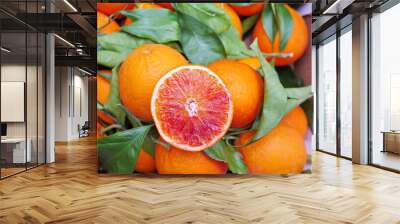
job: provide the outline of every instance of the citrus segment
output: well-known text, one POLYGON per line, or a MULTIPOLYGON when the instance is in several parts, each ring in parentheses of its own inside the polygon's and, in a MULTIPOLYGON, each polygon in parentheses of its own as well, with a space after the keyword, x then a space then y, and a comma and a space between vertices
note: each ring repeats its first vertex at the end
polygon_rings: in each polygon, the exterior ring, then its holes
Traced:
POLYGON ((169 72, 158 81, 153 93, 151 103, 151 110, 153 119, 158 130, 163 139, 170 144, 180 149, 191 151, 200 151, 209 147, 218 141, 226 132, 231 124, 233 111, 233 105, 230 93, 220 78, 209 69, 201 66, 189 65, 191 66, 181 66, 169 72))

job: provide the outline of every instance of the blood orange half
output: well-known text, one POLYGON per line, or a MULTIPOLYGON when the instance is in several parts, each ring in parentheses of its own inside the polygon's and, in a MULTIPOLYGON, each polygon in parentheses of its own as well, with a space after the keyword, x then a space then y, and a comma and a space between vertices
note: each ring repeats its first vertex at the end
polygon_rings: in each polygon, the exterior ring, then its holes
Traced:
POLYGON ((180 66, 170 71, 159 80, 153 92, 151 103, 151 110, 153 119, 161 137, 170 144, 180 149, 190 151, 200 151, 205 149, 216 143, 227 131, 231 123, 233 115, 233 105, 230 93, 223 82, 217 75, 207 68, 200 66, 191 65, 187 66, 180 66))

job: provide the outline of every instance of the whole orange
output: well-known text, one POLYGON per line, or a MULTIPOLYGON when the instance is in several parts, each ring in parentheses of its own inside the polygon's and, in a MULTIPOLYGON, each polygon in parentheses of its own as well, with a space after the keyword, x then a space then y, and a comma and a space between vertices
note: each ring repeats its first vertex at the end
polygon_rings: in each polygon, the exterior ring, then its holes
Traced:
MULTIPOLYGON (((278 125, 268 133, 268 134, 257 141, 239 149, 243 156, 243 159, 248 168, 249 173, 270 174, 278 174, 299 173, 303 171, 307 158, 306 150, 303 136, 300 135, 298 131, 283 125, 278 125)), ((235 145, 242 145, 246 143, 254 136, 255 131, 241 134, 235 145)))
MULTIPOLYGON (((110 83, 107 79, 102 76, 98 74, 97 77, 97 101, 104 105, 107 103, 110 93, 110 83)), ((108 124, 109 124, 113 123, 113 120, 108 115, 103 112, 99 111, 97 111, 97 116, 102 120, 108 124)), ((101 73, 108 74, 112 74, 112 72, 108 70, 103 70, 99 72, 101 73)))
POLYGON ((255 70, 257 71, 261 66, 261 64, 257 57, 249 57, 247 58, 239 59, 238 62, 246 64, 251 67, 255 70))
POLYGON ((107 34, 114 32, 118 32, 120 28, 118 24, 114 21, 112 19, 111 21, 109 17, 100 12, 97 12, 97 29, 101 30, 98 33, 107 34))
POLYGON ((214 3, 219 7, 223 9, 229 16, 231 20, 232 25, 233 25, 238 32, 241 38, 243 32, 242 24, 240 18, 234 10, 226 3, 214 3))
POLYGON ((277 57, 275 63, 278 66, 283 66, 288 65, 293 63, 301 57, 305 51, 308 45, 309 39, 308 29, 305 21, 301 15, 298 12, 287 5, 284 6, 289 10, 293 23, 293 27, 292 32, 285 47, 282 51, 279 50, 281 36, 279 32, 277 32, 274 39, 274 43, 272 44, 270 39, 267 34, 264 30, 261 18, 258 22, 257 22, 253 31, 253 39, 257 38, 260 49, 265 53, 282 52, 280 53, 293 53, 292 57, 282 58, 284 57, 277 57))
POLYGON ((292 128, 298 130, 300 134, 304 137, 306 135, 308 128, 308 124, 307 117, 303 109, 299 106, 298 106, 284 116, 281 121, 282 124, 292 128))
POLYGON ((233 60, 219 60, 210 64, 208 67, 220 77, 230 92, 233 102, 233 119, 231 125, 232 128, 241 128, 245 127, 254 121, 261 107, 263 99, 263 80, 259 74, 253 69, 247 65, 233 60))
POLYGON ((132 51, 122 64, 119 73, 119 86, 121 101, 129 111, 143 121, 151 121, 152 119, 150 104, 151 102, 151 97, 155 86, 159 79, 171 70, 179 66, 188 64, 187 60, 176 50, 168 46, 160 44, 145 44, 132 51))
POLYGON ((155 161, 153 157, 148 153, 145 150, 141 149, 139 153, 139 156, 135 167, 135 171, 141 173, 154 173, 156 169, 155 166, 155 161))
POLYGON ((227 171, 227 166, 225 163, 218 161, 212 159, 203 152, 202 151, 194 152, 181 150, 171 146, 169 149, 165 148, 162 145, 158 144, 156 146, 156 153, 155 160, 158 173, 163 174, 225 174, 227 171))
POLYGON ((130 10, 134 8, 134 4, 132 3, 97 3, 97 10, 108 16, 109 16, 116 13, 117 12, 123 10, 130 10))
MULTIPOLYGON (((162 7, 156 4, 152 3, 137 3, 136 5, 137 7, 135 8, 139 9, 143 9, 158 8, 162 8, 162 7)), ((125 22, 124 20, 124 25, 128 25, 132 23, 133 22, 130 18, 126 18, 125 22)))
POLYGON ((258 13, 262 11, 264 6, 264 3, 253 3, 247 6, 239 6, 234 4, 230 4, 231 7, 235 10, 238 15, 243 16, 251 16, 258 13))

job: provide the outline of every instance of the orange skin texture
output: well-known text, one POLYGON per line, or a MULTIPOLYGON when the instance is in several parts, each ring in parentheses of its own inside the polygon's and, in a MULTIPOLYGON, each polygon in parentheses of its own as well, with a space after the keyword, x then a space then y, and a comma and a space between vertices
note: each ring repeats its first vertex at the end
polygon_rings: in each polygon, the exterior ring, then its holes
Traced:
MULTIPOLYGON (((301 136, 297 130, 279 124, 266 135, 257 141, 239 149, 243 156, 244 163, 248 166, 249 173, 258 174, 279 174, 298 173, 302 172, 307 160, 307 155, 303 136, 301 136)), ((255 131, 241 134, 235 145, 242 145, 248 142, 254 135, 255 131)))
POLYGON ((297 11, 293 9, 289 6, 285 5, 285 6, 289 11, 293 19, 293 28, 292 33, 283 51, 279 51, 280 38, 280 34, 277 32, 273 45, 263 28, 262 21, 261 19, 257 22, 254 28, 253 33, 253 38, 256 39, 257 38, 260 49, 265 53, 281 52, 284 53, 293 53, 293 56, 287 58, 277 57, 275 64, 277 66, 283 66, 291 64, 298 60, 304 53, 308 45, 309 39, 308 29, 306 24, 303 18, 297 11))
POLYGON ((110 21, 110 24, 109 21, 109 17, 100 12, 97 12, 97 29, 101 29, 99 33, 104 34, 109 34, 114 32, 118 32, 120 29, 119 25, 114 21, 110 21))
POLYGON ((264 3, 254 3, 248 6, 237 6, 233 4, 230 4, 230 5, 235 11, 238 15, 243 16, 251 16, 258 13, 262 11, 264 7, 264 3))
MULTIPOLYGON (((156 4, 152 3, 137 3, 137 9, 143 9, 158 8, 162 8, 162 7, 156 4)), ((129 25, 133 23, 133 21, 131 19, 127 18, 126 19, 124 22, 124 25, 129 25)))
POLYGON ((233 119, 231 125, 232 128, 242 128, 247 126, 254 121, 261 107, 263 99, 263 80, 259 74, 253 69, 247 65, 233 60, 218 60, 218 61, 211 63, 208 67, 220 77, 230 92, 232 97, 233 105, 233 119))
POLYGON ((261 64, 257 57, 249 57, 247 58, 239 59, 238 62, 246 64, 252 68, 257 71, 261 66, 261 64))
POLYGON ((103 137, 103 133, 102 135, 101 131, 104 127, 98 122, 96 122, 96 137, 98 138, 102 138, 103 137))
POLYGON ((229 16, 231 20, 232 24, 238 32, 240 36, 241 37, 242 37, 243 31, 242 24, 240 18, 237 14, 228 4, 224 3, 214 3, 219 7, 223 9, 229 16))
MULTIPOLYGON (((98 74, 97 77, 97 101, 104 105, 107 103, 109 95, 110 95, 110 83, 107 79, 102 76, 98 74)), ((109 124, 113 123, 113 119, 109 117, 110 116, 100 111, 97 111, 97 116, 102 120, 108 124, 109 124)), ((100 71, 100 73, 111 74, 112 74, 112 72, 108 70, 102 70, 104 71, 100 71)))
POLYGON ((177 51, 174 49, 165 45, 157 44, 145 44, 132 51, 122 64, 119 73, 119 81, 120 95, 122 102, 128 110, 140 119, 144 121, 152 121, 151 109, 150 108, 152 94, 155 86, 159 79, 169 71, 179 66, 188 64, 187 60, 177 51))
POLYGON ((307 133, 308 129, 308 124, 307 117, 303 109, 299 106, 297 106, 297 107, 283 117, 281 121, 281 124, 285 125, 294 129, 298 131, 304 138, 307 133))
POLYGON ((142 148, 139 153, 139 156, 136 164, 135 171, 141 173, 154 173, 156 170, 155 163, 155 159, 149 154, 144 150, 142 148))
POLYGON ((226 164, 222 162, 214 160, 201 151, 197 152, 186 151, 178 149, 172 146, 168 149, 157 143, 156 148, 156 165, 158 173, 163 174, 224 174, 227 172, 228 168, 226 164))
POLYGON ((130 10, 134 8, 134 4, 132 3, 97 3, 97 10, 102 13, 108 16, 109 16, 119 11, 124 10, 130 10))
POLYGON ((157 4, 164 8, 166 8, 172 11, 175 11, 175 9, 173 8, 171 3, 159 3, 157 4))

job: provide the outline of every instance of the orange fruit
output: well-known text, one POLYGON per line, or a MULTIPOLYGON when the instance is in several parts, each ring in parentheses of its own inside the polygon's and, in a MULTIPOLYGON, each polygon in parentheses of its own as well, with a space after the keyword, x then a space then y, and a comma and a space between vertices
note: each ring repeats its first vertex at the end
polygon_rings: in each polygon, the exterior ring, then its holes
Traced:
POLYGON ((252 3, 251 5, 245 6, 239 6, 232 4, 229 5, 235 10, 235 11, 238 15, 243 16, 251 16, 258 13, 262 11, 264 7, 264 3, 252 3))
MULTIPOLYGON (((137 3, 136 5, 137 7, 135 8, 140 9, 158 8, 162 8, 162 7, 156 4, 152 3, 137 3)), ((126 21, 125 19, 124 25, 128 25, 132 23, 133 22, 130 18, 126 18, 126 21)))
POLYGON ((217 161, 212 159, 203 152, 193 152, 181 150, 171 146, 169 149, 165 148, 161 145, 157 144, 155 149, 156 151, 155 158, 157 171, 161 174, 225 174, 227 171, 227 165, 223 162, 217 161))
MULTIPOLYGON (((104 105, 107 103, 109 95, 110 95, 110 83, 107 79, 102 76, 98 74, 97 77, 97 101, 104 105)), ((113 123, 113 119, 108 115, 103 112, 99 111, 97 111, 97 116, 102 120, 108 124, 109 124, 113 123)), ((112 74, 112 72, 108 70, 103 70, 99 72, 101 73, 108 74, 112 74)))
POLYGON ((184 57, 179 52, 172 48, 165 45, 157 44, 144 44, 132 51, 122 64, 119 73, 119 81, 120 95, 122 102, 128 110, 140 119, 144 121, 151 121, 152 119, 150 107, 151 97, 155 86, 158 80, 169 71, 177 67, 188 63, 184 57))
MULTIPOLYGON (((277 174, 298 173, 302 172, 307 160, 307 155, 303 136, 300 135, 298 131, 284 125, 278 125, 266 135, 257 141, 239 149, 243 156, 243 159, 248 168, 249 173, 270 174, 277 174)), ((255 131, 241 134, 236 144, 238 145, 242 145, 248 142, 254 135, 255 131)))
POLYGON ((224 3, 214 3, 219 7, 223 9, 229 16, 231 20, 232 25, 233 25, 238 32, 241 38, 243 32, 242 24, 240 18, 237 14, 228 4, 224 3))
POLYGON ((114 21, 110 21, 109 17, 100 12, 97 12, 97 29, 100 29, 99 33, 106 34, 108 34, 114 32, 118 32, 120 28, 118 24, 114 21))
POLYGON ((122 10, 130 10, 134 8, 134 4, 132 3, 97 3, 97 10, 102 13, 108 16, 109 16, 118 12, 122 10))
POLYGON ((247 58, 239 59, 238 62, 246 64, 252 68, 257 71, 261 66, 261 64, 257 57, 249 57, 247 58))
POLYGON ((166 8, 172 11, 176 11, 175 10, 172 5, 172 3, 158 3, 158 5, 162 6, 160 7, 166 8))
POLYGON ((293 63, 301 57, 305 51, 308 45, 309 40, 309 36, 307 26, 305 21, 301 15, 297 11, 293 9, 290 6, 286 5, 284 6, 288 9, 293 20, 293 27, 292 32, 284 49, 281 52, 279 48, 280 42, 280 34, 278 33, 276 34, 273 45, 267 34, 264 30, 261 18, 258 22, 257 22, 253 31, 253 38, 257 38, 259 46, 262 51, 266 53, 280 52, 285 53, 293 53, 292 57, 285 58, 281 57, 277 57, 275 63, 278 66, 283 66, 288 65, 293 63))
POLYGON ((135 167, 135 171, 141 173, 154 173, 156 169, 155 166, 155 161, 153 157, 148 153, 145 150, 141 149, 139 153, 139 156, 135 167))
POLYGON ((247 65, 233 60, 219 60, 210 64, 208 67, 218 75, 224 82, 231 94, 234 108, 233 113, 233 118, 231 126, 233 128, 242 128, 247 126, 254 121, 261 107, 263 99, 263 80, 259 74, 253 69, 247 65))
POLYGON ((282 119, 280 123, 287 126, 292 128, 298 130, 300 134, 304 137, 306 134, 308 130, 308 124, 307 117, 303 109, 299 106, 297 106, 291 111, 285 115, 282 119))
POLYGON ((104 127, 98 122, 96 122, 96 137, 98 138, 102 138, 103 136, 103 134, 101 132, 104 127))
POLYGON ((151 101, 151 110, 154 122, 161 137, 170 144, 180 149, 190 151, 201 151, 211 146, 224 136, 230 125, 232 120, 233 106, 230 93, 221 79, 209 69, 205 67, 193 65, 188 65, 179 67, 170 71, 159 80, 155 87, 151 101))

